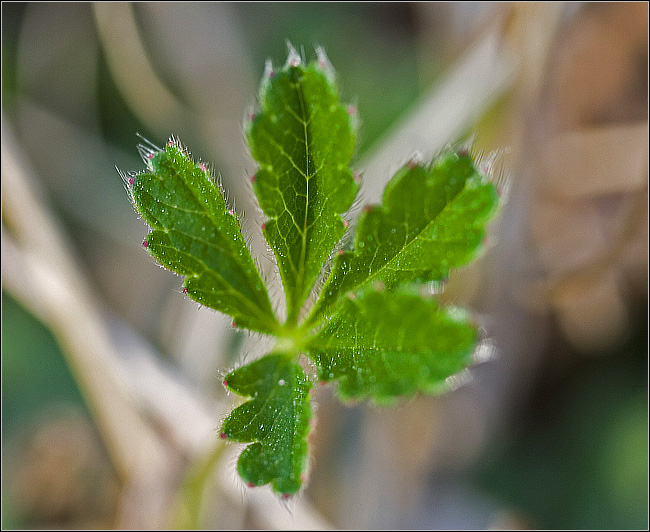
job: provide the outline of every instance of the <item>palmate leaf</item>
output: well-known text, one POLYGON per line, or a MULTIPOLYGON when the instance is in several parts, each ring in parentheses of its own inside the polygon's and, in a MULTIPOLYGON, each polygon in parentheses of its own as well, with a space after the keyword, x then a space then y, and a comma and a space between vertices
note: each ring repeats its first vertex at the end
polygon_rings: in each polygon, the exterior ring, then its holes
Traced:
POLYGON ((353 154, 356 140, 352 120, 344 106, 339 103, 337 90, 327 58, 319 50, 319 60, 303 66, 293 50, 284 68, 275 71, 268 65, 260 88, 259 109, 248 126, 247 135, 252 155, 261 165, 254 178, 254 189, 263 211, 268 218, 263 231, 276 256, 287 300, 288 322, 295 324, 303 304, 330 253, 345 231, 341 216, 352 204, 358 188, 347 165, 353 154))
POLYGON ((399 396, 410 396, 417 392, 433 392, 440 389, 446 378, 466 367, 470 363, 478 335, 477 329, 460 310, 440 308, 435 300, 422 298, 411 293, 368 291, 345 301, 334 319, 308 342, 307 354, 318 365, 318 376, 323 381, 339 380, 338 393, 344 399, 372 399, 377 403, 389 403, 399 396))
POLYGON ((232 316, 238 325, 260 332, 274 333, 279 326, 273 312, 266 289, 244 240, 239 223, 233 211, 228 208, 217 186, 209 175, 206 166, 196 164, 176 145, 171 143, 163 150, 149 153, 150 167, 148 171, 131 177, 130 192, 135 208, 152 230, 143 243, 149 252, 165 267, 186 277, 183 291, 197 302, 232 316))
POLYGON ((246 132, 252 155, 260 165, 252 184, 267 221, 262 230, 277 259, 287 303, 287 320, 281 325, 273 314, 267 291, 242 236, 240 225, 204 165, 197 165, 173 142, 162 151, 147 151, 149 170, 128 179, 133 204, 152 230, 143 244, 162 265, 186 277, 183 290, 197 302, 233 316, 238 326, 275 336, 278 341, 271 353, 228 374, 224 383, 230 390, 249 399, 230 413, 223 423, 221 438, 247 444, 238 461, 239 476, 252 487, 271 483, 273 491, 286 497, 298 492, 304 481, 308 455, 307 439, 312 411, 308 395, 312 385, 297 359, 305 353, 315 365, 321 381, 336 381, 342 399, 368 399, 378 404, 388 404, 400 397, 443 391, 446 378, 469 366, 478 338, 477 328, 462 310, 440 307, 435 300, 419 297, 418 284, 447 278, 451 270, 469 263, 481 249, 487 223, 497 210, 499 199, 495 186, 477 170, 472 158, 465 152, 445 152, 429 165, 408 164, 397 172, 386 188, 381 205, 368 208, 360 216, 352 251, 338 251, 328 278, 307 319, 300 321, 305 300, 345 231, 342 216, 353 202, 359 187, 348 167, 356 141, 354 112, 340 104, 333 72, 323 52, 318 50, 318 59, 305 67, 292 49, 285 67, 274 71, 269 62, 260 88, 258 109, 248 122, 246 132))
POLYGON ((312 386, 300 366, 293 360, 293 356, 274 352, 245 366, 238 368, 226 376, 226 386, 237 394, 252 398, 231 412, 222 425, 222 437, 244 443, 254 442, 242 452, 238 462, 238 471, 243 480, 251 487, 271 483, 275 492, 286 496, 294 494, 301 488, 307 463, 307 437, 312 413, 308 395, 312 386))
POLYGON ((485 233, 485 225, 494 213, 498 204, 497 188, 485 176, 478 172, 471 157, 466 153, 449 152, 443 154, 429 166, 407 165, 398 171, 386 187, 381 205, 368 208, 361 216, 356 233, 354 250, 341 253, 335 258, 330 275, 310 316, 310 321, 333 312, 342 298, 349 293, 369 287, 379 282, 388 290, 404 283, 441 280, 448 276, 450 269, 460 267, 471 261, 480 249, 485 233))

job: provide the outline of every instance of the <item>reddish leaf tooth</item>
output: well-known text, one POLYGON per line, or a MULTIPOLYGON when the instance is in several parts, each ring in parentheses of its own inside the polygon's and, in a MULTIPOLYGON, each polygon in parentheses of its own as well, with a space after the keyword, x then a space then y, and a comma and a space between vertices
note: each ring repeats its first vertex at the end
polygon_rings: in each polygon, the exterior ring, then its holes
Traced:
POLYGON ((252 482, 247 483, 247 485, 249 488, 253 488, 256 487, 256 484, 252 482))
POLYGON ((220 435, 221 440, 222 439, 226 439, 227 438, 226 434, 222 432, 220 435))
POLYGON ((344 254, 346 252, 342 249, 339 249, 337 252, 338 255, 340 256, 344 254))
POLYGON ((148 248, 149 244, 147 240, 144 240, 142 243, 142 244, 144 248, 148 248))
POLYGON ((135 177, 131 176, 133 177, 130 177, 128 183, 130 184, 128 185, 133 185, 135 180, 135 177))
POLYGON ((185 294, 187 294, 188 291, 186 287, 183 287, 182 289, 182 293, 185 294))

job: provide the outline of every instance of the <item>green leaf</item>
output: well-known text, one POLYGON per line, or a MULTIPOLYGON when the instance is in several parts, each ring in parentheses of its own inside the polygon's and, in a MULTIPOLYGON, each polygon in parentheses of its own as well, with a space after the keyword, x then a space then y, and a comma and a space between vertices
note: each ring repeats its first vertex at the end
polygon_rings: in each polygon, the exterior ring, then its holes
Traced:
POLYGON ((410 396, 418 392, 433 392, 441 390, 446 378, 466 367, 471 361, 478 335, 476 328, 459 309, 440 308, 435 300, 425 299, 412 293, 368 291, 345 301, 340 312, 308 343, 307 354, 317 364, 319 378, 324 381, 339 380, 338 393, 344 399, 372 399, 377 403, 390 403, 398 396, 410 396))
POLYGON ((266 289, 245 243, 238 220, 226 204, 219 190, 204 165, 196 165, 176 144, 170 143, 163 151, 149 152, 150 160, 149 171, 133 176, 130 191, 135 208, 152 230, 143 243, 147 249, 164 267, 187 277, 184 282, 184 292, 197 302, 232 316, 237 324, 259 332, 272 333, 279 327, 271 306, 266 289))
POLYGON ((276 256, 287 299, 288 323, 296 324, 302 306, 327 258, 345 231, 341 214, 349 209, 358 190, 351 171, 347 166, 353 154, 356 140, 353 119, 339 102, 338 92, 327 58, 319 50, 319 60, 303 67, 293 49, 284 68, 275 71, 268 65, 260 88, 259 110, 249 124, 247 134, 252 155, 261 165, 254 178, 254 189, 264 213, 269 219, 263 228, 264 234, 276 256))
MULTIPOLYGON (((275 351, 226 375, 226 388, 249 399, 231 412, 222 425, 222 438, 247 445, 239 457, 238 472, 250 487, 268 484, 285 498, 300 491, 308 462, 308 437, 312 415, 309 397, 312 385, 297 359, 305 352, 315 364, 321 381, 336 381, 342 399, 369 399, 378 404, 389 404, 401 396, 445 391, 445 379, 470 365, 479 335, 476 327, 465 313, 419 296, 420 283, 445 279, 452 269, 465 265, 479 253, 487 225, 499 203, 496 187, 477 169, 467 152, 445 152, 428 166, 409 164, 398 171, 386 188, 381 205, 365 209, 359 220, 353 250, 336 254, 328 279, 308 318, 299 324, 305 301, 346 229, 342 217, 352 204, 359 188, 348 166, 357 141, 355 108, 342 106, 331 66, 321 50, 317 50, 317 60, 304 67, 293 48, 284 67, 275 71, 268 62, 260 88, 258 108, 247 124, 246 133, 252 155, 260 165, 252 184, 267 221, 261 228, 277 259, 287 303, 287 323, 278 324, 265 287, 242 236, 240 225, 204 165, 196 165, 173 141, 163 151, 140 147, 149 165, 148 171, 128 178, 133 204, 152 230, 143 244, 162 265, 186 277, 184 291, 198 302, 233 316, 239 326, 276 336, 275 351)), ((186 495, 199 493, 210 466, 207 462, 186 484, 186 495)), ((199 505, 188 504, 189 516, 198 517, 199 505)))
POLYGON ((307 438, 309 430, 309 421, 312 415, 308 395, 312 386, 299 364, 286 354, 274 353, 265 356, 245 366, 238 368, 226 376, 227 387, 236 393, 251 399, 234 410, 226 419, 222 428, 222 437, 242 443, 254 442, 242 452, 238 462, 238 471, 243 480, 251 487, 272 483, 273 491, 287 496, 296 493, 301 487, 307 464, 307 438))
POLYGON ((386 187, 381 205, 367 208, 360 218, 356 234, 354 250, 343 252, 335 258, 329 278, 308 320, 312 320, 332 313, 341 299, 351 292, 370 287, 379 282, 387 289, 415 281, 432 281, 444 279, 449 275, 450 269, 459 267, 471 261, 480 250, 487 222, 495 212, 498 204, 498 195, 495 186, 475 168, 472 158, 466 154, 450 152, 439 156, 430 166, 408 165, 399 170, 386 187))

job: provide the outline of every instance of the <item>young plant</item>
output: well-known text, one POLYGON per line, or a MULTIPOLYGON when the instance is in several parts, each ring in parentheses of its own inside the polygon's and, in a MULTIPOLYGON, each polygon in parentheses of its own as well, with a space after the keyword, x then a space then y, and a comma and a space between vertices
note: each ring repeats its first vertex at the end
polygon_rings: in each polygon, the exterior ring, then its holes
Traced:
POLYGON ((221 438, 247 444, 238 461, 238 473, 249 487, 268 484, 285 499, 299 491, 306 477, 311 411, 309 394, 313 379, 299 362, 304 355, 314 364, 320 383, 337 382, 339 396, 345 400, 369 399, 383 405, 419 392, 432 393, 444 391, 446 378, 468 366, 478 341, 478 329, 465 311, 439 305, 435 298, 421 296, 423 284, 447 279, 449 272, 470 262, 480 252, 486 225, 499 204, 496 188, 477 168, 466 151, 447 151, 428 164, 408 163, 388 182, 381 205, 366 207, 358 220, 352 249, 343 249, 341 242, 349 223, 342 217, 355 201, 360 179, 348 168, 356 143, 356 110, 340 102, 332 67, 320 48, 316 60, 305 66, 292 49, 284 67, 276 70, 268 63, 260 86, 258 108, 246 123, 247 141, 259 168, 251 182, 266 220, 261 229, 277 260, 286 299, 287 318, 281 323, 275 314, 265 285, 247 246, 237 218, 204 164, 196 164, 173 139, 163 150, 139 146, 148 170, 124 177, 135 208, 151 229, 142 245, 161 265, 185 277, 182 292, 195 301, 231 316, 237 326, 277 338, 271 353, 229 372, 223 385, 248 400, 231 412, 221 427, 221 438), (304 307, 321 274, 331 261, 328 275, 312 308, 304 307))

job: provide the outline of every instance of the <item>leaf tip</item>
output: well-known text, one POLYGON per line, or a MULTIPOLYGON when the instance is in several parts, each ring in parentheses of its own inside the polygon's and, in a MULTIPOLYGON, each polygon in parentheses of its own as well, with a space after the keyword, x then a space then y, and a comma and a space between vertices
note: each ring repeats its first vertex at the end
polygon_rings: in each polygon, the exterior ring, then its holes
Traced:
POLYGON ((288 54, 287 59, 285 64, 285 68, 292 67, 296 67, 301 65, 302 61, 301 57, 291 43, 287 41, 288 50, 288 54))
POLYGON ((335 78, 335 74, 334 69, 324 49, 320 46, 316 46, 315 50, 317 59, 317 67, 323 72, 330 83, 334 82, 335 78))
POLYGON ((466 147, 464 146, 457 149, 456 152, 459 157, 467 157, 469 154, 469 149, 466 147))
POLYGON ((319 68, 324 69, 331 69, 332 66, 326 53, 322 46, 318 45, 315 49, 319 68))
POLYGON ((155 154, 160 152, 163 150, 158 146, 138 133, 135 135, 143 141, 143 143, 137 145, 137 149, 141 157, 149 169, 151 167, 151 160, 154 158, 155 154))
POLYGON ((264 83, 275 76, 275 73, 273 65, 271 59, 267 59, 265 63, 264 71, 263 75, 263 79, 262 83, 264 83))

